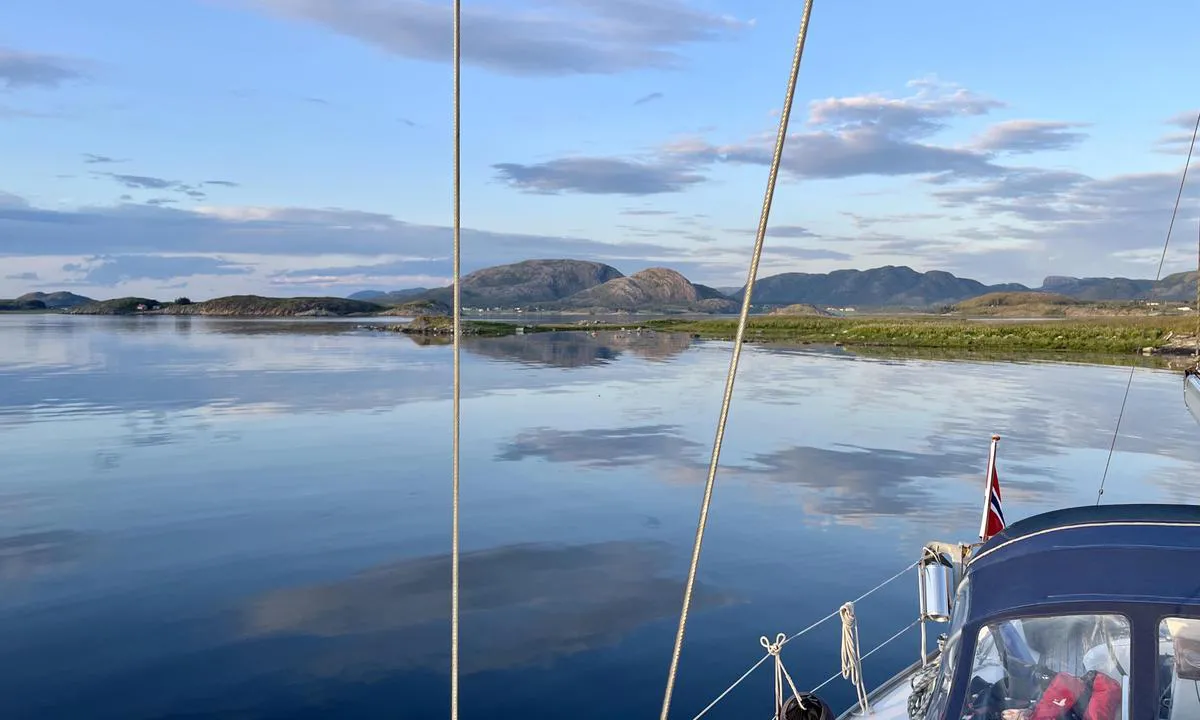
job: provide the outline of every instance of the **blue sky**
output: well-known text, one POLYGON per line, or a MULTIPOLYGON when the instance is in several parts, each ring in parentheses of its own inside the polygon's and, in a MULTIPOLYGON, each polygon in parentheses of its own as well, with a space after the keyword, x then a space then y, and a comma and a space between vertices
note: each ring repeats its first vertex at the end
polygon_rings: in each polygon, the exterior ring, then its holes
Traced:
MULTIPOLYGON (((0 5, 0 297, 58 288, 104 297, 120 295, 333 294, 446 283, 449 275, 450 168, 450 3, 437 0, 11 0, 0 5)), ((898 264, 950 271, 987 282, 1039 282, 1045 274, 1154 276, 1199 100, 1188 70, 1200 66, 1190 2, 1157 2, 1152 12, 1128 13, 1114 1, 1079 4, 1035 2, 913 4, 816 0, 762 274, 898 264)), ((658 264, 677 268, 697 282, 735 286, 743 283, 802 3, 756 0, 464 0, 463 205, 465 270, 534 257, 577 257, 607 262, 627 273, 658 264)), ((1190 185, 1165 272, 1194 268, 1200 172, 1190 185)))

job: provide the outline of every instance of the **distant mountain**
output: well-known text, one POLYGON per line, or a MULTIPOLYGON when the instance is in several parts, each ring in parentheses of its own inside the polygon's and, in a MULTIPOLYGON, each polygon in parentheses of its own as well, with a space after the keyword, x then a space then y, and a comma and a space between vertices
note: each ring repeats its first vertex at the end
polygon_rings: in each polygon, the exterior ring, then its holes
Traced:
POLYGON ((1174 273, 1160 280, 1098 277, 1080 278, 1065 276, 1049 276, 1044 279, 1040 290, 1089 301, 1147 299, 1189 301, 1196 301, 1196 271, 1174 273))
POLYGON ((736 304, 726 296, 712 288, 692 283, 676 271, 666 268, 649 268, 628 277, 618 277, 568 297, 559 303, 559 307, 577 309, 592 308, 618 310, 675 309, 705 312, 728 312, 736 308, 736 304))
MULTIPOLYGON (((556 302, 613 279, 624 277, 617 269, 603 263, 564 259, 538 259, 481 269, 462 278, 461 284, 463 305, 470 307, 501 307, 508 308, 556 302)), ((452 306, 452 288, 446 287, 424 293, 421 298, 435 300, 452 306)))
MULTIPOLYGON (((754 304, 784 305, 805 304, 824 306, 903 307, 923 307, 951 303, 990 292, 1030 290, 1021 284, 985 285, 975 280, 957 277, 945 271, 918 272, 906 266, 887 266, 868 270, 840 270, 823 274, 801 273, 786 273, 762 278, 757 282, 753 299, 754 304)), ((732 297, 740 302, 744 290, 740 290, 732 297)))
POLYGON ((385 309, 379 304, 357 300, 329 297, 270 298, 250 295, 242 295, 217 298, 198 303, 166 305, 159 311, 163 314, 182 315, 288 317, 321 317, 375 314, 385 309))
POLYGON ((44 311, 48 309, 45 303, 39 300, 9 299, 0 299, 0 312, 15 312, 44 311))
POLYGON ((54 309, 61 308, 67 308, 94 302, 91 298, 64 291, 50 293, 38 292, 27 293, 17 298, 16 302, 40 301, 48 308, 54 309))
MULTIPOLYGON (((918 272, 906 266, 887 266, 864 270, 840 270, 827 273, 787 273, 759 278, 755 292, 754 305, 774 307, 794 306, 877 308, 934 308, 953 305, 991 293, 1050 293, 1080 301, 1154 300, 1191 303, 1195 301, 1197 272, 1176 273, 1160 280, 1047 276, 1039 289, 1016 283, 990 285, 942 271, 918 272)), ((675 270, 659 267, 626 276, 612 266, 597 262, 563 259, 537 259, 482 269, 465 276, 462 281, 462 303, 469 308, 533 308, 568 310, 682 311, 723 313, 738 311, 743 290, 732 293, 692 282, 675 270)), ((31 293, 5 302, 3 309, 52 309, 76 313, 127 314, 148 312, 166 314, 305 316, 368 314, 421 315, 447 313, 452 305, 451 287, 431 289, 415 288, 387 292, 376 290, 361 291, 348 298, 263 298, 255 296, 220 298, 190 305, 158 302, 147 298, 122 298, 98 302, 69 292, 31 293)), ((986 307, 1012 308, 1011 303, 989 298, 986 307)), ((1038 296, 1038 306, 1066 307, 1038 296)), ((790 312, 812 312, 801 307, 790 312)))
POLYGON ((194 315, 240 317, 320 317, 375 314, 385 310, 383 306, 373 303, 342 298, 324 297, 275 298, 246 295, 222 297, 196 303, 161 303, 153 299, 134 297, 92 302, 66 309, 69 314, 106 315, 157 314, 176 315, 194 315))
POLYGON ((348 296, 348 299, 366 301, 386 305, 392 305, 401 304, 429 292, 430 288, 420 287, 390 291, 367 290, 354 293, 348 296))

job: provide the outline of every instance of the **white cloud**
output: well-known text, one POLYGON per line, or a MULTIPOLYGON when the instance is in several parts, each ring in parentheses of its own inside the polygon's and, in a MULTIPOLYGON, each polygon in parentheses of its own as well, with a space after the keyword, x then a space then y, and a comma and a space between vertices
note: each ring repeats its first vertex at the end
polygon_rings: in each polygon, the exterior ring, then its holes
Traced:
MULTIPOLYGON (((684 64, 679 49, 687 44, 720 40, 749 24, 741 20, 696 9, 681 0, 559 0, 553 3, 529 2, 522 7, 500 6, 478 2, 465 4, 462 13, 463 61, 506 74, 521 76, 542 76, 616 73, 643 68, 675 68, 684 64)), ((404 57, 421 60, 448 62, 451 57, 451 5, 423 0, 394 0, 384 3, 374 0, 251 0, 255 4, 283 16, 315 23, 404 57)))

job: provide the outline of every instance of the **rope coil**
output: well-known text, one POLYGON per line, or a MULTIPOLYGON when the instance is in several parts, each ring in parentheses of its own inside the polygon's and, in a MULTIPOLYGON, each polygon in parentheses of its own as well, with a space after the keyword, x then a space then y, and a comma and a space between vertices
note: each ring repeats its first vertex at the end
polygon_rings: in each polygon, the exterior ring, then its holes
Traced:
POLYGON ((919 720, 924 717, 929 706, 933 696, 932 692, 935 681, 939 672, 946 639, 946 635, 940 635, 937 641, 938 653, 934 660, 917 672, 910 681, 911 692, 907 702, 907 712, 910 720, 919 720))
POLYGON ((853 602, 847 602, 839 610, 842 622, 841 665, 841 676, 851 682, 856 688, 859 704, 863 714, 869 713, 869 705, 862 670, 857 624, 853 602))

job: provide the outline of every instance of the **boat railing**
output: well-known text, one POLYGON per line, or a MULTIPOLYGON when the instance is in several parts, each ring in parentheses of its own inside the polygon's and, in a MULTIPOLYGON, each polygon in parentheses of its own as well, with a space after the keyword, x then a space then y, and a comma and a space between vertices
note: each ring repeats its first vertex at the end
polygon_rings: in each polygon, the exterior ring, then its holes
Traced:
MULTIPOLYGON (((847 679, 857 689, 860 707, 867 710, 867 695, 862 676, 861 663, 917 626, 921 626, 920 662, 923 666, 931 657, 927 651, 925 625, 926 621, 943 622, 949 621, 950 593, 961 573, 967 546, 934 542, 923 547, 921 557, 852 600, 791 635, 778 634, 774 643, 763 635, 758 642, 767 650, 763 655, 691 719, 700 720, 760 667, 773 657, 776 662, 777 708, 781 687, 780 678, 785 677, 790 685, 793 681, 783 666, 780 654, 785 645, 815 630, 836 617, 842 620, 841 669, 811 689, 813 695, 840 677, 847 679), (859 652, 857 622, 855 606, 915 569, 918 568, 919 608, 917 618, 865 653, 859 652)), ((796 694, 795 686, 791 685, 791 694, 796 694)))
MULTIPOLYGON (((842 608, 851 607, 868 598, 896 581, 920 564, 921 560, 917 560, 862 594, 804 628, 773 643, 769 643, 766 653, 752 665, 739 677, 694 716, 693 720, 699 720, 716 706, 766 662, 773 658, 778 658, 780 651, 786 644, 806 635, 842 614, 842 608)), ((887 644, 904 634, 920 621, 919 618, 906 628, 884 641, 864 655, 860 656, 860 660, 865 659, 887 644)), ((844 672, 840 671, 815 688, 811 692, 819 690, 840 677, 844 676, 844 672)), ((763 636, 759 641, 766 646, 767 636, 763 636)), ((857 629, 853 634, 857 641, 857 629)), ((841 637, 846 637, 845 630, 841 637)))

